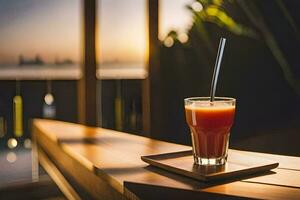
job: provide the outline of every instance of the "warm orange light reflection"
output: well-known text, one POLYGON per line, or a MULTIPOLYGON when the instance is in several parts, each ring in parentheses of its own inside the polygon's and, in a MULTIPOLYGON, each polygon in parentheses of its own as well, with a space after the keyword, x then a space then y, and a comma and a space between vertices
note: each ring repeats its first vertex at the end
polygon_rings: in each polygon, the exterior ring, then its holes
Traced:
POLYGON ((98 52, 97 54, 98 62, 103 65, 114 63, 118 66, 118 63, 135 63, 135 65, 144 65, 145 61, 147 58, 147 44, 146 15, 147 1, 126 0, 126 2, 120 1, 116 1, 102 0, 98 8, 99 10, 99 23, 100 29, 98 35, 97 48, 98 52))
POLYGON ((79 0, 69 1, 64 1, 54 0, 52 1, 38 1, 34 3, 29 1, 27 4, 22 1, 7 1, 3 6, 8 7, 4 10, 0 10, 0 17, 5 20, 0 21, 5 25, 0 24, 1 27, 0 32, 0 64, 18 64, 21 55, 29 59, 33 58, 38 55, 47 63, 54 63, 55 59, 70 59, 76 62, 80 60, 79 56, 80 54, 79 47, 80 37, 80 8, 81 4, 79 0), (13 18, 13 20, 8 19, 13 18))
MULTIPOLYGON (((0 31, 0 65, 5 63, 14 64, 18 64, 21 55, 28 59, 35 58, 37 54, 42 58, 45 63, 53 63, 58 60, 70 59, 75 62, 80 62, 82 51, 82 23, 81 14, 82 5, 80 0, 72 1, 51 0, 53 1, 39 1, 35 4, 30 6, 28 11, 22 8, 22 1, 11 1, 10 7, 15 10, 14 20, 6 23, 0 31)), ((130 0, 122 1, 100 0, 98 4, 97 32, 96 45, 98 63, 104 64, 111 63, 119 64, 122 63, 135 63, 135 65, 145 66, 149 56, 148 31, 148 19, 147 0, 130 0)), ((159 35, 160 39, 165 39, 168 32, 172 29, 178 30, 180 34, 184 32, 192 21, 190 12, 184 7, 192 2, 188 0, 160 0, 160 18, 159 35)), ((0 13, 0 17, 9 19, 12 12, 6 9, 0 13)), ((184 35, 179 41, 186 42, 187 38, 184 35)))

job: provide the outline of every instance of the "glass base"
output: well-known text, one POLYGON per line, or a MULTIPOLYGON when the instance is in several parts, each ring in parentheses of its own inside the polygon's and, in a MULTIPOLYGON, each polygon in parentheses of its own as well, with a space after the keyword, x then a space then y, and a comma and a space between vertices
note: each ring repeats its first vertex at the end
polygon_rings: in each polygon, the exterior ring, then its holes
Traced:
POLYGON ((213 166, 214 165, 223 165, 225 164, 227 160, 227 156, 218 158, 201 158, 197 156, 194 155, 194 164, 199 165, 213 166))

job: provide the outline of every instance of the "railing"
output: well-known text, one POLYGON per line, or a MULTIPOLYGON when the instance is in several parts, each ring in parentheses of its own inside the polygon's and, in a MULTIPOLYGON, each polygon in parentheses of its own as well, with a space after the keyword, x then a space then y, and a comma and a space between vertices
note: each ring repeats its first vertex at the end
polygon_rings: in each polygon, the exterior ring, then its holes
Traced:
MULTIPOLYGON (((18 142, 24 144, 25 141, 30 142, 30 119, 35 118, 52 118, 65 121, 76 122, 78 121, 77 81, 81 78, 79 67, 71 67, 67 66, 63 67, 58 66, 46 67, 32 66, 34 67, 13 67, 1 68, 0 78, 2 95, 0 97, 0 143, 2 148, 16 148, 15 140, 9 140, 16 137, 18 142)), ((99 106, 97 114, 102 115, 98 124, 106 128, 121 130, 129 132, 138 133, 142 133, 142 103, 141 97, 142 91, 141 81, 147 77, 147 70, 140 68, 136 68, 124 69, 99 69, 97 72, 97 78, 101 83, 99 88, 97 88, 99 106)))

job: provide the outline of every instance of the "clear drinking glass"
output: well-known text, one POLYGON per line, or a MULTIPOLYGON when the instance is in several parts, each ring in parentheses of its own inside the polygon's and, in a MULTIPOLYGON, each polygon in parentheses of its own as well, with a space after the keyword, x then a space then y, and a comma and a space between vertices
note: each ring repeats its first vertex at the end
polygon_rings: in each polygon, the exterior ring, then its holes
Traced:
POLYGON ((230 130, 234 121, 236 100, 234 98, 222 97, 215 97, 214 101, 210 103, 210 97, 192 97, 184 99, 185 104, 185 108, 186 120, 191 132, 191 134, 193 149, 194 163, 198 165, 222 165, 226 163, 228 149, 230 130))

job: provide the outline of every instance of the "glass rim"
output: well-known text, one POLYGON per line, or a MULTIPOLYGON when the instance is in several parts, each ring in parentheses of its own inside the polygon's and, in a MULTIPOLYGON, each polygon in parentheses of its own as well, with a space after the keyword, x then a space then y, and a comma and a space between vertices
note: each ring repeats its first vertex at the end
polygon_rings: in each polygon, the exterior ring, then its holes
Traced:
MULTIPOLYGON (((187 102, 200 102, 210 100, 210 97, 187 97, 189 98, 185 98, 184 101, 187 102)), ((216 97, 214 98, 216 102, 236 102, 236 99, 231 97, 216 97)))

